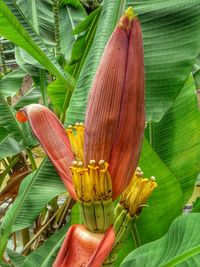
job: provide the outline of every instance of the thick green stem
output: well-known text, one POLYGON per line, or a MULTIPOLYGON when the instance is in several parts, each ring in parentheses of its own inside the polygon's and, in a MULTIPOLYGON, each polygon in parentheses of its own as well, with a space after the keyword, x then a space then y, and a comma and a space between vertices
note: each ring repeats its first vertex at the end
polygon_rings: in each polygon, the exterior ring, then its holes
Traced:
POLYGON ((141 246, 141 242, 137 227, 136 222, 133 223, 132 232, 133 238, 136 249, 137 248, 141 246))
POLYGON ((31 164, 32 170, 33 171, 37 170, 37 166, 34 159, 32 152, 29 148, 26 149, 27 153, 27 154, 31 164))

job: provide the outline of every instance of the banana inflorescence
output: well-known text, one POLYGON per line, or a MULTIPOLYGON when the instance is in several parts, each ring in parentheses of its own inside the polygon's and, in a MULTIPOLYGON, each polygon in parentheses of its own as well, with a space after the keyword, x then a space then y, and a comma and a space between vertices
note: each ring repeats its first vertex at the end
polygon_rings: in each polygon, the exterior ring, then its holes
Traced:
POLYGON ((80 213, 82 217, 84 223, 90 231, 95 232, 105 232, 111 224, 113 224, 114 215, 114 211, 112 199, 112 183, 108 168, 109 167, 108 163, 101 159, 97 164, 95 160, 90 160, 88 165, 86 167, 83 162, 84 146, 84 126, 82 123, 78 123, 74 126, 70 125, 66 131, 70 140, 73 152, 76 160, 72 162, 71 170, 72 174, 72 178, 76 194, 78 198, 78 202, 80 213))

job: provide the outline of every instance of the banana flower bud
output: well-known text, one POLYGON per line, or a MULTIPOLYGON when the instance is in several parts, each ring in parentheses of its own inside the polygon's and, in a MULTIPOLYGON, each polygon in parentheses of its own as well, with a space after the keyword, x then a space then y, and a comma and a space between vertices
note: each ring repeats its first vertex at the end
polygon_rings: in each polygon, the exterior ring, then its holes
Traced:
POLYGON ((84 161, 86 166, 92 158, 97 162, 102 159, 109 163, 109 171, 112 179, 113 191, 113 199, 115 199, 128 185, 136 168, 140 153, 141 145, 145 124, 144 101, 144 73, 143 52, 142 37, 140 25, 138 18, 133 13, 130 7, 125 13, 116 27, 104 51, 93 82, 86 115, 85 128, 84 161))

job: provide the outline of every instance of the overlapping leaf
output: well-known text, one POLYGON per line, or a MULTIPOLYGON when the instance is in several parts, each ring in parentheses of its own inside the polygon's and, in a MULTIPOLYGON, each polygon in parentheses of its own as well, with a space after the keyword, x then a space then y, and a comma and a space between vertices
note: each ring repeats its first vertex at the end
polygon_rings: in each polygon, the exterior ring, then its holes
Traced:
POLYGON ((25 50, 42 65, 52 74, 61 79, 65 80, 66 76, 59 65, 56 60, 47 48, 38 35, 19 8, 14 0, 8 0, 10 1, 5 0, 0 2, 0 34, 25 50))
POLYGON ((49 160, 44 160, 43 164, 40 167, 37 171, 31 174, 24 179, 20 187, 18 196, 12 206, 8 211, 5 216, 1 224, 0 231, 0 240, 1 238, 0 247, 0 256, 4 249, 10 234, 13 232, 20 230, 30 225, 49 201, 54 197, 61 193, 65 191, 65 187, 59 178, 54 168, 49 160))
POLYGON ((66 235, 67 229, 68 229, 68 225, 65 225, 64 227, 53 235, 40 247, 36 250, 29 256, 26 259, 21 267, 33 267, 37 266, 44 267, 51 267, 56 257, 58 251, 66 235))
POLYGON ((192 76, 190 76, 184 86, 171 109, 167 112, 160 122, 152 125, 153 129, 152 137, 154 149, 176 177, 180 183, 184 196, 184 201, 187 202, 192 194, 194 184, 197 178, 199 172, 200 150, 200 145, 199 141, 200 133, 200 113, 198 109, 198 105, 195 84, 192 76))
POLYGON ((123 267, 133 266, 136 267, 168 267, 177 266, 184 267, 189 266, 198 267, 200 259, 200 243, 199 226, 200 214, 194 214, 183 215, 178 218, 174 221, 166 235, 160 239, 145 245, 137 249, 128 255, 120 266, 123 267))

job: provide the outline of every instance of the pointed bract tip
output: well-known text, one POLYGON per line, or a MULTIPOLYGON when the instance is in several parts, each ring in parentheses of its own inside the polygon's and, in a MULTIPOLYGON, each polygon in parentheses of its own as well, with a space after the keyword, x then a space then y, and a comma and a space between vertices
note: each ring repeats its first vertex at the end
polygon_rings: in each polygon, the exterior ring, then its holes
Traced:
POLYGON ((135 15, 134 11, 132 7, 129 7, 125 12, 121 18, 118 24, 118 26, 123 28, 128 32, 129 32, 131 25, 132 20, 136 17, 136 13, 135 15))
POLYGON ((124 15, 125 16, 129 18, 129 20, 131 20, 135 17, 136 13, 135 15, 134 11, 132 7, 128 7, 125 12, 124 15))
POLYGON ((28 121, 28 118, 23 110, 19 110, 16 114, 16 118, 20 123, 24 123, 24 122, 28 121))

